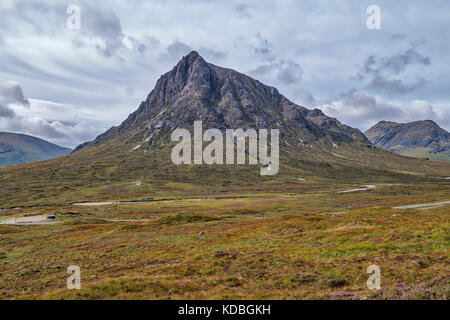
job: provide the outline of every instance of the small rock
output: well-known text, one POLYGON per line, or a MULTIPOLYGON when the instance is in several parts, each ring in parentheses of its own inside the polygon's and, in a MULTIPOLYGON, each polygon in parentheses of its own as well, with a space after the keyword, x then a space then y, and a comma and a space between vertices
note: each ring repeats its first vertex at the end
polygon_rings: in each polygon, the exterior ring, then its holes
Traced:
POLYGON ((223 257, 228 255, 228 252, 224 251, 216 251, 215 254, 216 257, 223 257))
POLYGON ((416 261, 412 260, 411 263, 418 265, 419 267, 423 267, 422 268, 427 266, 427 264, 425 262, 421 261, 416 261))

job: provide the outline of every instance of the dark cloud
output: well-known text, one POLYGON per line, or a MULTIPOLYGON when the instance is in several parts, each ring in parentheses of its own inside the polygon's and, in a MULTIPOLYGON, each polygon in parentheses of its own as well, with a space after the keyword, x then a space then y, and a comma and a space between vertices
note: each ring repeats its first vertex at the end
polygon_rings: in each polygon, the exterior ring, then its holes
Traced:
POLYGON ((250 7, 249 5, 245 4, 240 4, 242 5, 238 5, 234 10, 238 15, 241 18, 251 18, 252 16, 249 11, 250 7))
POLYGON ((415 83, 409 84, 405 84, 402 80, 398 79, 388 79, 382 76, 376 75, 371 81, 368 87, 389 96, 392 96, 400 94, 405 94, 413 91, 425 85, 425 80, 421 79, 417 80, 415 83))
POLYGON ((201 47, 196 51, 198 51, 200 55, 202 55, 205 59, 215 61, 224 59, 226 56, 226 54, 224 52, 220 51, 205 47, 201 47))
POLYGON ((255 35, 255 37, 257 41, 257 45, 254 46, 254 52, 264 61, 268 62, 272 62, 276 60, 276 55, 274 52, 274 46, 266 39, 259 33, 255 35))
POLYGON ((295 101, 299 104, 301 105, 309 108, 318 104, 318 102, 310 91, 304 89, 299 87, 297 87, 294 91, 295 101))
POLYGON ((299 64, 292 60, 287 60, 279 59, 276 55, 274 46, 259 33, 254 36, 258 44, 253 46, 255 54, 260 57, 264 64, 256 68, 249 71, 250 74, 256 77, 261 77, 263 78, 269 76, 274 75, 280 84, 289 85, 297 83, 301 80, 303 74, 303 70, 299 64))
POLYGON ((203 46, 199 48, 194 48, 180 41, 177 40, 171 44, 166 48, 167 54, 163 54, 162 57, 168 59, 172 61, 178 61, 182 57, 186 55, 193 50, 196 50, 203 57, 207 60, 214 62, 225 58, 227 56, 224 52, 205 47, 203 46))
POLYGON ((391 37, 391 40, 395 41, 399 41, 404 40, 408 37, 407 36, 403 34, 395 33, 397 34, 393 34, 391 37))
POLYGON ((126 36, 126 40, 131 44, 133 50, 140 53, 140 54, 144 55, 147 51, 152 50, 159 48, 160 44, 160 41, 156 38, 152 36, 146 36, 142 39, 139 39, 135 37, 131 36, 126 36))
POLYGON ((293 61, 282 61, 279 65, 279 71, 277 77, 278 80, 282 83, 287 85, 299 82, 301 80, 303 73, 303 69, 300 67, 301 66, 293 61))
POLYGON ((291 60, 286 61, 276 61, 270 64, 262 65, 254 69, 249 71, 249 74, 258 78, 270 77, 272 73, 276 74, 276 79, 281 83, 285 85, 289 85, 294 84, 300 82, 303 74, 303 70, 300 65, 291 60))
POLYGON ((83 9, 81 30, 85 31, 87 35, 98 39, 102 41, 97 43, 96 47, 102 55, 109 57, 113 56, 117 50, 123 47, 123 41, 124 35, 122 31, 122 27, 119 19, 113 10, 106 7, 88 5, 88 7, 83 9))
POLYGON ((373 55, 366 59, 365 63, 358 75, 359 78, 362 79, 372 75, 379 75, 383 74, 388 75, 397 75, 406 70, 407 66, 415 64, 423 65, 427 66, 431 64, 431 61, 429 57, 426 57, 415 51, 416 50, 412 48, 401 54, 394 55, 387 57, 377 57, 373 55))
POLYGON ((249 71, 249 75, 250 74, 253 76, 258 77, 265 76, 272 72, 272 71, 276 69, 276 64, 268 64, 266 65, 261 65, 254 69, 249 71))
POLYGON ((3 105, 14 104, 19 104, 24 106, 29 107, 29 102, 24 96, 23 91, 19 84, 15 82, 11 81, 7 81, 1 84, 0 85, 0 101, 3 105))
POLYGON ((367 88, 375 90, 375 91, 389 96, 405 94, 415 90, 423 86, 426 82, 424 79, 419 79, 411 83, 405 83, 403 79, 398 77, 405 75, 403 74, 409 66, 416 65, 429 66, 431 63, 431 59, 418 53, 415 48, 411 48, 403 53, 385 57, 378 57, 374 55, 368 57, 361 69, 356 78, 360 81, 368 81, 367 88))
POLYGON ((11 118, 15 116, 15 115, 14 111, 10 109, 10 108, 1 104, 0 105, 0 118, 11 118))
POLYGON ((191 51, 192 51, 191 47, 178 40, 168 46, 167 49, 167 53, 169 58, 172 59, 180 59, 180 57, 184 56, 190 52, 191 51))

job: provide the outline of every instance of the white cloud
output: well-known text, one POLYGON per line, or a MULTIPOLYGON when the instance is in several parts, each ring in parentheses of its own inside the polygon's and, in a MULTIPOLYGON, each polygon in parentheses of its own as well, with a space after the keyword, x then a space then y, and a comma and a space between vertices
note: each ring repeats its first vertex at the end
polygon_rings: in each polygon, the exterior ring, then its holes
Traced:
POLYGON ((448 109, 439 109, 432 106, 429 102, 420 100, 414 100, 407 104, 397 104, 384 101, 361 91, 351 91, 339 95, 333 99, 319 104, 316 107, 321 109, 326 114, 337 118, 344 123, 359 128, 364 131, 379 121, 384 120, 398 122, 408 122, 420 120, 432 120, 436 122, 446 129, 450 130, 450 113, 448 109))
POLYGON ((36 136, 54 143, 64 146, 73 148, 81 142, 89 140, 104 131, 108 128, 108 122, 100 120, 102 117, 89 109, 66 105, 49 101, 25 98, 21 87, 17 82, 9 81, 0 84, 0 125, 1 131, 20 133, 36 136))

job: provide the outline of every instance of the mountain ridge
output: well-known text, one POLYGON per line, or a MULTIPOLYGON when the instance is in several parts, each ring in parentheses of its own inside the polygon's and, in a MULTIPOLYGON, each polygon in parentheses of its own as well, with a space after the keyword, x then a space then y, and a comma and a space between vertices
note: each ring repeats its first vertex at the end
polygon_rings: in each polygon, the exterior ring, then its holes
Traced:
POLYGON ((443 129, 432 120, 421 120, 407 123, 400 123, 388 121, 381 121, 366 131, 366 135, 371 142, 376 146, 392 152, 398 154, 409 156, 427 158, 441 160, 450 160, 450 133, 443 129))
POLYGON ((0 132, 0 167, 3 166, 13 165, 37 161, 46 160, 66 155, 72 151, 71 149, 62 147, 40 138, 28 135, 8 132, 0 132))

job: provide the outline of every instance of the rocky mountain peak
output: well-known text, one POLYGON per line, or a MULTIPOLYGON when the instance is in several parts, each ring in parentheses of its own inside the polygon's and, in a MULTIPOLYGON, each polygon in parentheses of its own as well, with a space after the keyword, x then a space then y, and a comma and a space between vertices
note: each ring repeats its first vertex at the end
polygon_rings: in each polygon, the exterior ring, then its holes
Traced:
POLYGON ((196 51, 192 51, 181 59, 172 70, 161 76, 147 98, 120 126, 111 128, 92 142, 79 146, 76 151, 91 145, 97 145, 121 135, 124 139, 139 136, 152 144, 164 137, 167 139, 167 132, 172 131, 178 127, 190 128, 197 119, 203 121, 205 128, 216 128, 220 129, 231 128, 279 128, 282 136, 289 137, 296 141, 337 143, 341 142, 371 144, 360 131, 344 125, 335 119, 328 117, 319 109, 311 110, 295 104, 280 94, 276 88, 265 85, 255 79, 231 69, 220 67, 206 62, 196 51))

